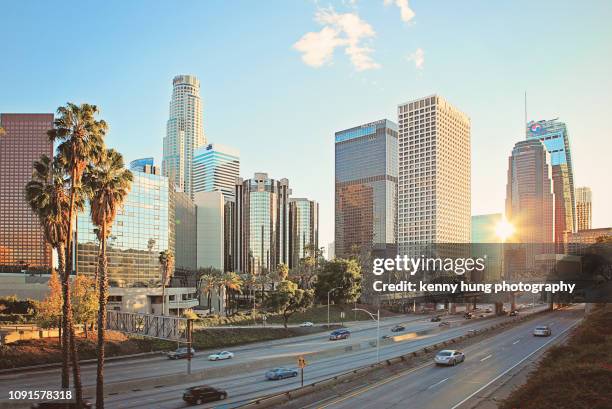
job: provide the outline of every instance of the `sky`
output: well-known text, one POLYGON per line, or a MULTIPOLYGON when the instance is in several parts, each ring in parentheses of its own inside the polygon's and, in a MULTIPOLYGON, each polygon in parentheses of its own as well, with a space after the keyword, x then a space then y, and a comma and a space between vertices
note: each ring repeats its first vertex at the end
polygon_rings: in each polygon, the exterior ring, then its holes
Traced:
POLYGON ((612 106, 612 2, 605 1, 516 0, 512 1, 370 0, 351 1, 273 0, 254 2, 250 0, 57 2, 0 0, 0 112, 52 112, 67 102, 98 104, 111 129, 106 144, 122 152, 127 160, 153 155, 160 165, 173 77, 178 74, 194 74, 200 79, 204 110, 204 127, 208 141, 230 145, 241 150, 241 176, 248 178, 255 172, 268 172, 272 178, 289 178, 294 197, 307 197, 320 202, 320 244, 333 242, 334 198, 334 132, 383 118, 397 121, 397 104, 437 92, 471 118, 472 158, 472 214, 503 212, 508 158, 515 143, 524 138, 524 92, 527 92, 528 120, 560 118, 569 128, 576 186, 589 185, 593 191, 593 227, 612 227, 612 192, 610 188, 612 140, 609 118, 612 106))

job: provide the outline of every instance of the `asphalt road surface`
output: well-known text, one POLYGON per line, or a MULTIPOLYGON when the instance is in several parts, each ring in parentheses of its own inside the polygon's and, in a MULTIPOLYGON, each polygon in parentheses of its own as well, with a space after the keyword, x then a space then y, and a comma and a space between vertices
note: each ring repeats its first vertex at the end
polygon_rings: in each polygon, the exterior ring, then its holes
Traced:
MULTIPOLYGON (((325 358, 313 359, 305 370, 305 384, 321 380, 376 361, 376 349, 367 344, 376 339, 376 323, 372 321, 353 323, 350 327, 352 334, 348 340, 329 341, 327 332, 248 345, 229 349, 235 353, 235 358, 227 361, 209 362, 206 357, 211 351, 200 351, 192 361, 192 370, 196 371, 208 368, 266 360, 279 357, 287 357, 288 366, 295 367, 295 356, 310 352, 323 351, 343 345, 362 344, 362 348, 350 353, 344 353, 325 358)), ((163 409, 184 407, 181 397, 185 388, 205 383, 227 390, 230 398, 222 403, 227 407, 232 407, 256 397, 293 388, 299 386, 299 377, 278 381, 264 381, 264 368, 220 378, 211 378, 204 381, 140 391, 136 390, 106 397, 107 408, 158 408, 163 409)), ((185 372, 186 360, 173 361, 157 356, 145 359, 108 362, 105 366, 105 383, 111 383, 185 372)), ((412 340, 380 347, 380 359, 390 358, 466 333, 470 330, 488 326, 497 321, 510 319, 506 317, 479 319, 468 322, 458 315, 444 319, 459 325, 434 334, 412 340)), ((8 390, 54 389, 59 387, 60 373, 59 368, 32 372, 0 375, 0 404, 8 398, 8 390)), ((406 325, 406 332, 437 328, 438 324, 430 322, 429 317, 404 317, 392 317, 381 322, 380 335, 390 334, 390 328, 399 323, 406 325)), ((95 365, 83 365, 82 370, 84 386, 95 385, 95 365)), ((204 405, 203 407, 213 407, 216 405, 204 405)), ((540 306, 535 309, 545 308, 540 306)))
POLYGON ((445 408, 458 409, 465 409, 473 407, 473 398, 498 379, 510 371, 524 363, 533 355, 551 346, 581 319, 584 312, 580 306, 544 314, 533 320, 520 324, 492 337, 465 348, 466 361, 453 367, 438 367, 431 363, 398 374, 378 383, 352 392, 344 396, 318 403, 312 407, 336 409, 373 408, 379 409, 396 408, 441 409, 445 408), (552 337, 535 337, 531 334, 536 325, 551 325, 552 337))

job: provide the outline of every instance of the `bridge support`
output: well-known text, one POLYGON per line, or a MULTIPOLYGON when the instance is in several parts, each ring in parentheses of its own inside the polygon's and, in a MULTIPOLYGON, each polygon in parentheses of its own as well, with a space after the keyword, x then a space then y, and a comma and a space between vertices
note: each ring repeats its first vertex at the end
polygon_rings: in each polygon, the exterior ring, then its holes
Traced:
POLYGON ((516 294, 514 293, 510 293, 509 298, 510 296, 510 305, 511 303, 510 311, 515 311, 516 309, 516 294))
POLYGON ((456 303, 452 302, 449 302, 448 305, 448 310, 450 314, 455 314, 456 312, 456 303))
POLYGON ((503 303, 501 302, 496 302, 495 305, 495 314, 497 315, 501 315, 503 311, 503 303))

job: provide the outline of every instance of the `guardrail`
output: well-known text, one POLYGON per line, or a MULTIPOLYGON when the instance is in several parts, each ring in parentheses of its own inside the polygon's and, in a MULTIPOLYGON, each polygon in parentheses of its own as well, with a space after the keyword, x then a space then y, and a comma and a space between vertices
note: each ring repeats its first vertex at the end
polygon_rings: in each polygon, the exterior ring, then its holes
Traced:
POLYGON ((466 334, 433 344, 412 352, 382 361, 377 363, 366 365, 338 375, 300 387, 285 391, 253 399, 247 403, 236 407, 244 409, 256 409, 271 408, 302 396, 335 386, 339 384, 351 381, 362 377, 377 370, 410 360, 431 352, 441 347, 448 346, 490 331, 533 318, 539 314, 547 312, 550 310, 542 310, 527 315, 523 315, 481 329, 471 330, 466 334))

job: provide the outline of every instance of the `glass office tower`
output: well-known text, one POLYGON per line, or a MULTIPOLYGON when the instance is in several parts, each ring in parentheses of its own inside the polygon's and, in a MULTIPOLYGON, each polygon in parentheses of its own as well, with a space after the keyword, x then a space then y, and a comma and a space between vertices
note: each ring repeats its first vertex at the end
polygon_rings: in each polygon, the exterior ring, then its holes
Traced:
POLYGON ((27 183, 32 178, 33 162, 39 159, 41 155, 53 156, 53 144, 49 139, 46 132, 53 127, 54 114, 0 114, 0 123, 6 132, 0 139, 0 271, 15 272, 26 270, 48 271, 52 265, 52 254, 50 246, 44 241, 44 235, 38 219, 26 201, 24 190, 27 183))
POLYGON ((290 259, 289 267, 292 268, 298 266, 300 260, 312 254, 309 251, 309 247, 313 250, 318 249, 319 207, 318 202, 302 198, 291 198, 290 201, 290 259))
POLYGON ((266 173, 255 173, 254 177, 245 181, 239 178, 236 183, 234 222, 233 246, 232 250, 233 268, 237 271, 245 273, 258 274, 275 271, 279 263, 289 264, 289 197, 291 193, 288 179, 277 180, 269 178, 266 173))
POLYGON ((392 244, 396 243, 398 160, 398 140, 397 125, 386 118, 335 133, 335 256, 346 257, 354 251, 369 251, 378 245, 392 244))
POLYGON ((154 165, 154 158, 152 157, 148 157, 146 158, 142 158, 136 159, 130 162, 129 169, 132 171, 144 172, 147 166, 151 167, 151 169, 154 165))
MULTIPOLYGON (((143 287, 160 285, 161 280, 161 269, 159 261, 159 252, 169 249, 175 251, 174 224, 174 206, 168 178, 158 175, 134 171, 132 186, 123 207, 118 213, 113 225, 107 245, 108 257, 108 274, 110 286, 119 287, 143 287)), ((99 242, 97 238, 95 227, 91 222, 89 205, 78 215, 77 236, 77 272, 93 276, 97 266, 99 242)))
POLYGON ((211 192, 219 189, 227 200, 233 200, 235 193, 235 183, 240 171, 240 152, 236 149, 225 145, 217 144, 210 144, 195 150, 193 160, 193 186, 194 192, 211 192))
POLYGON ((569 137, 566 124, 556 119, 550 120, 532 121, 527 124, 527 140, 540 140, 545 146, 550 155, 552 170, 553 185, 555 197, 555 232, 554 237, 555 243, 559 243, 558 251, 562 253, 562 244, 565 231, 576 232, 576 205, 574 187, 573 172, 569 137))

